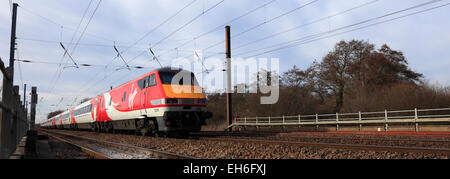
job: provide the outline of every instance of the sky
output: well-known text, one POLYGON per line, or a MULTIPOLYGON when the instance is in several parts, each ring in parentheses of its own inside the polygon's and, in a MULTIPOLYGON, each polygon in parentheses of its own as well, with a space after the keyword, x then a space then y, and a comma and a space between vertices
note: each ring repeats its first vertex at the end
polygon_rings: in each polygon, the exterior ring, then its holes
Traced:
POLYGON ((448 49, 450 45, 450 20, 450 9, 449 0, 434 1, 428 5, 381 18, 378 17, 425 3, 431 0, 230 0, 105 0, 79 0, 75 1, 61 0, 1 0, 0 5, 0 57, 8 65, 11 22, 11 2, 18 3, 17 44, 16 59, 47 63, 33 63, 15 62, 15 85, 20 85, 23 92, 23 84, 27 84, 29 94, 31 86, 38 86, 39 102, 37 108, 37 123, 42 122, 49 112, 60 109, 67 109, 79 103, 81 99, 95 96, 107 91, 111 86, 115 87, 159 67, 149 51, 150 46, 165 67, 178 57, 194 58, 194 50, 203 50, 203 56, 225 58, 225 43, 219 43, 225 40, 225 25, 231 25, 231 34, 240 36, 232 38, 232 53, 238 57, 273 58, 280 58, 280 72, 287 71, 295 65, 304 70, 316 59, 320 61, 341 40, 366 40, 380 48, 384 44, 403 52, 413 70, 423 74, 430 83, 450 86, 450 53, 448 49), (281 46, 272 46, 278 44, 322 33, 322 38, 271 52, 268 52, 281 46), (443 6, 439 8, 346 33, 339 33, 431 8, 443 6), (76 68, 59 43, 62 42, 77 64, 104 65, 98 66, 76 68), (142 66, 147 68, 126 70, 124 61, 117 57, 114 45, 120 51, 123 58, 129 66, 142 66), (333 30, 364 21, 372 18, 370 22, 337 31, 333 30), (245 45, 276 33, 280 34, 272 38, 245 45), (285 33, 280 33, 302 25, 304 26, 285 33), (254 51, 265 47, 272 47, 259 51, 254 51))

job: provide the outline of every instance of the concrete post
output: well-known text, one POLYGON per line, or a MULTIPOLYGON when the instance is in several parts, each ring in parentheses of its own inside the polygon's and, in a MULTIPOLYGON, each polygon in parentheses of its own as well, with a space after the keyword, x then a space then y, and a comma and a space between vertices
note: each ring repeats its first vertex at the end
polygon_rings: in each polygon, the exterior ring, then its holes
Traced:
POLYGON ((414 120, 415 126, 415 132, 419 132, 419 124, 417 123, 418 117, 418 112, 416 107, 415 110, 415 116, 414 120))
POLYGON ((385 130, 387 133, 388 129, 388 122, 387 124, 388 118, 388 113, 386 109, 385 112, 385 130))
POLYGON ((316 129, 317 131, 319 127, 318 122, 318 114, 316 114, 316 129))
POLYGON ((339 131, 339 123, 338 125, 339 119, 339 115, 340 114, 336 113, 336 131, 339 131))
POLYGON ((359 114, 359 131, 363 130, 362 129, 362 123, 361 125, 362 119, 362 115, 360 111, 359 114))

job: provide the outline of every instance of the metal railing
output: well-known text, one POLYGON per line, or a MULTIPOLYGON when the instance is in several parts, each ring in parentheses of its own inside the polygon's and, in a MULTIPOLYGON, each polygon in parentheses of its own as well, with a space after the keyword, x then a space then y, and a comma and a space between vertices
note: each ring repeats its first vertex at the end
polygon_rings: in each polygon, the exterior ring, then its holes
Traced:
POLYGON ((265 126, 314 126, 319 127, 319 125, 335 125, 338 132, 339 130, 339 125, 359 125, 359 129, 360 131, 363 124, 382 124, 385 126, 385 130, 388 131, 389 124, 400 123, 414 123, 416 132, 419 130, 419 123, 446 123, 450 122, 450 106, 449 108, 429 109, 415 109, 411 110, 389 111, 388 110, 376 112, 341 113, 331 114, 298 115, 296 116, 279 116, 275 117, 271 116, 267 117, 253 117, 235 118, 233 124, 228 127, 247 126, 254 126, 258 127, 265 126))
POLYGON ((0 57, 0 75, 3 75, 3 84, 1 88, 1 94, 2 98, 0 101, 0 159, 4 159, 9 157, 16 149, 17 144, 21 141, 22 137, 26 135, 29 128, 29 122, 27 118, 27 111, 23 103, 19 94, 19 86, 14 86, 12 80, 12 76, 10 72, 10 68, 5 68, 3 62, 0 57))

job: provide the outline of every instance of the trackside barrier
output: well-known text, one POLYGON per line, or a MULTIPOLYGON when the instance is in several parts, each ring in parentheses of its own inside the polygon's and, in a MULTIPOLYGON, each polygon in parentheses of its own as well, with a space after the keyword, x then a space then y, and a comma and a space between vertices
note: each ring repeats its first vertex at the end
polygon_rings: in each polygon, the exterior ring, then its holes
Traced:
POLYGON ((428 123, 445 123, 450 124, 450 106, 449 108, 427 109, 417 109, 409 110, 389 111, 387 110, 376 112, 340 113, 332 114, 299 115, 293 116, 286 116, 276 117, 272 116, 266 117, 244 117, 244 120, 235 120, 229 128, 234 127, 251 127, 249 126, 259 127, 268 126, 266 127, 278 126, 282 127, 289 126, 315 126, 317 130, 320 125, 332 125, 336 126, 336 131, 339 131, 339 125, 356 125, 360 131, 363 125, 368 125, 379 124, 384 125, 384 130, 388 132, 390 124, 408 123, 412 123, 416 132, 419 132, 419 124, 428 123))

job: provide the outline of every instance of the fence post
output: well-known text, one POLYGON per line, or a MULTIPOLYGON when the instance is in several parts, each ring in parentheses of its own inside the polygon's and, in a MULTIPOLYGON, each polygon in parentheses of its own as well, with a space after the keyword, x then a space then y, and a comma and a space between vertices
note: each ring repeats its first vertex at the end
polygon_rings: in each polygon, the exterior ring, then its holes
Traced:
POLYGON ((362 129, 362 123, 361 125, 362 119, 362 115, 360 111, 359 114, 359 131, 363 130, 362 129))
POLYGON ((414 120, 415 124, 415 132, 419 132, 419 126, 417 122, 418 118, 418 112, 416 107, 415 110, 415 116, 414 120))
POLYGON ((259 129, 258 122, 258 117, 256 117, 256 125, 257 131, 259 129))
POLYGON ((387 124, 388 118, 388 112, 389 111, 385 110, 385 130, 387 133, 388 129, 388 122, 387 124))
POLYGON ((316 129, 318 130, 319 127, 318 122, 318 114, 316 114, 316 129))
POLYGON ((301 115, 298 115, 299 129, 301 126, 301 115))
POLYGON ((246 127, 247 123, 247 117, 244 117, 244 124, 246 127))
POLYGON ((339 131, 339 114, 337 111, 336 116, 336 131, 339 131))

